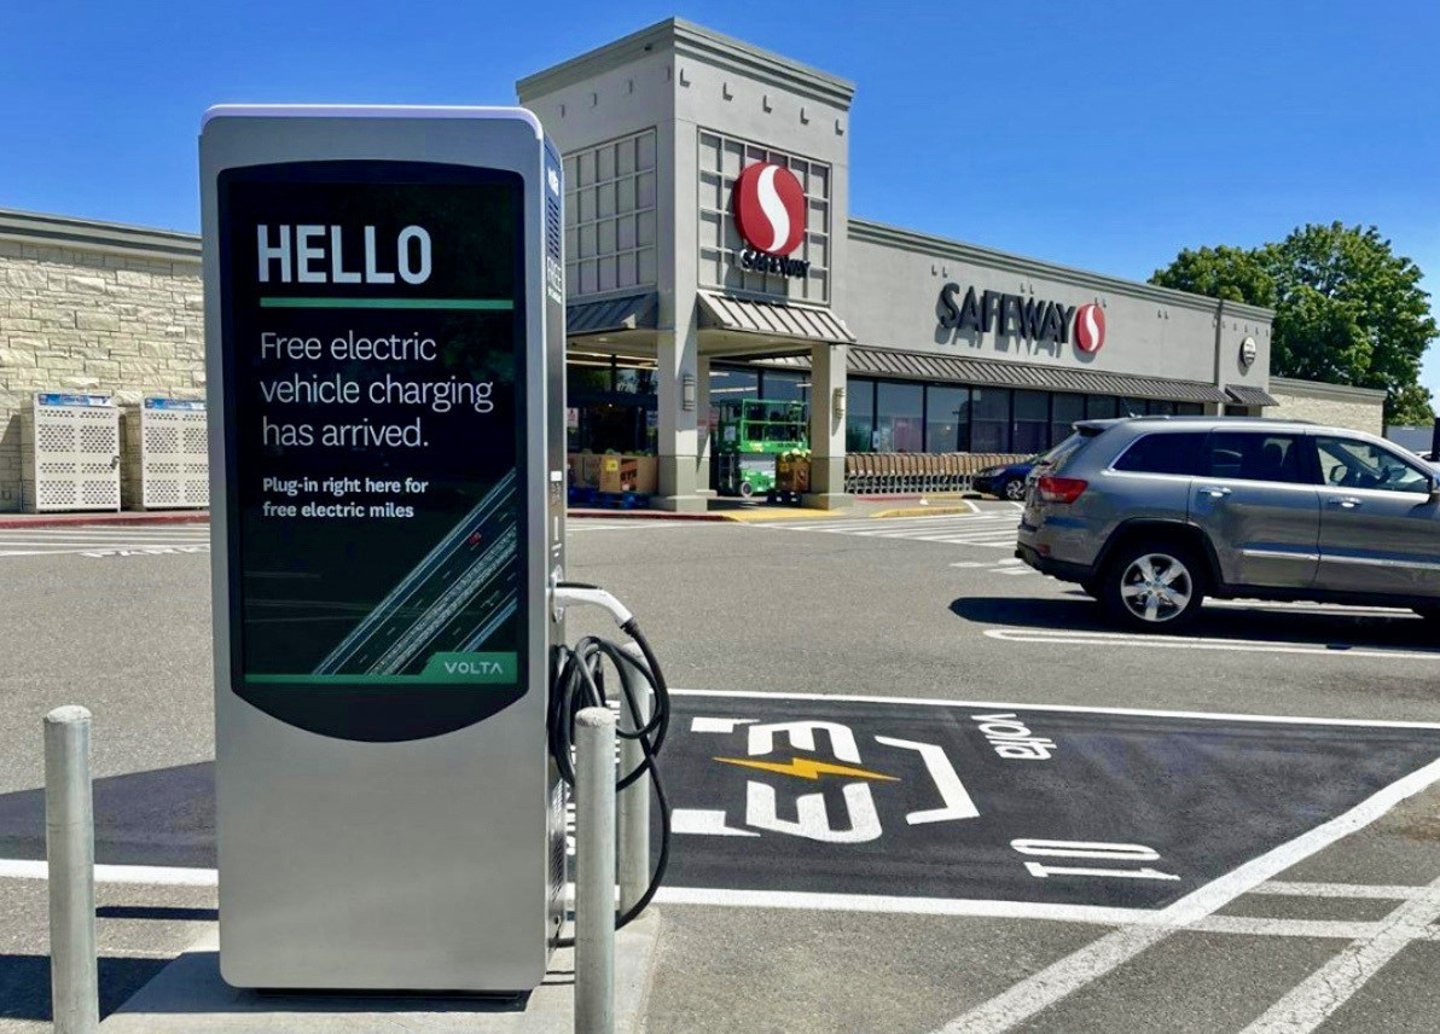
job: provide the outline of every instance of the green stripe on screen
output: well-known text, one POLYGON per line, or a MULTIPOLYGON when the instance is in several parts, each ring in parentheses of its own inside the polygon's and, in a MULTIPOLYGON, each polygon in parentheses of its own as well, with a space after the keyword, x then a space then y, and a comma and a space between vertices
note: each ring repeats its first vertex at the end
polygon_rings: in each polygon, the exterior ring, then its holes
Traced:
POLYGON ((426 298, 341 298, 319 297, 261 297, 260 308, 297 308, 446 310, 511 311, 515 307, 512 299, 448 299, 426 298))

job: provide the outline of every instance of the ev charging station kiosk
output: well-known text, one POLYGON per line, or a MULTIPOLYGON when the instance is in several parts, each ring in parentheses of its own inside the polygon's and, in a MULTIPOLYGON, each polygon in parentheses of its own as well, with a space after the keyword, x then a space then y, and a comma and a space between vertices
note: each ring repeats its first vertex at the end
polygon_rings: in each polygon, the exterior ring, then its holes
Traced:
POLYGON ((211 390, 211 466, 221 975, 233 986, 256 988, 519 992, 540 983, 565 907, 565 796, 545 744, 550 651, 564 633, 547 604, 547 572, 564 569, 562 165, 534 116, 519 108, 222 107, 209 111, 200 138, 208 386, 211 390))

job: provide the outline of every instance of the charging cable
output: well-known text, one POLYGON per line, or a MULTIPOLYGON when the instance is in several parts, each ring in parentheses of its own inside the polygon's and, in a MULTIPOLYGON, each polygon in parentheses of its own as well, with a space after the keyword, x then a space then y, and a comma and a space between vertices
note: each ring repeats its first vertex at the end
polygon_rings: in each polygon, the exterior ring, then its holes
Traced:
MULTIPOLYGON (((616 929, 624 927, 644 911, 660 886, 669 861, 671 815, 657 763, 669 724, 670 704, 668 688, 658 661, 632 613, 610 593, 594 585, 556 581, 552 587, 552 604, 558 612, 571 605, 595 606, 608 611, 621 630, 640 648, 644 664, 615 642, 596 636, 584 636, 574 647, 560 646, 548 715, 548 744, 560 776, 572 788, 576 780, 572 756, 575 714, 587 707, 608 705, 604 674, 605 659, 620 675, 620 706, 628 709, 632 731, 617 729, 617 737, 638 741, 643 756, 640 764, 617 780, 617 791, 623 790, 642 777, 651 779, 661 822, 660 851, 647 889, 631 908, 617 916, 616 929), (642 721, 642 704, 625 673, 627 667, 654 691, 654 709, 648 721, 642 721)), ((560 938, 559 946, 573 946, 573 938, 560 938)))

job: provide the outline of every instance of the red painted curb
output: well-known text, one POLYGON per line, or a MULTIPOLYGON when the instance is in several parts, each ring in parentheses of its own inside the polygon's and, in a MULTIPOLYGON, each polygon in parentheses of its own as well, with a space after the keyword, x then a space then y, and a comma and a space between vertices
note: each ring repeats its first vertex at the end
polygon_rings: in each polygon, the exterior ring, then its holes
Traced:
POLYGON ((199 511, 116 513, 49 515, 0 515, 0 530, 16 528, 50 528, 74 526, 93 526, 106 525, 117 526, 183 524, 209 524, 210 513, 199 511))

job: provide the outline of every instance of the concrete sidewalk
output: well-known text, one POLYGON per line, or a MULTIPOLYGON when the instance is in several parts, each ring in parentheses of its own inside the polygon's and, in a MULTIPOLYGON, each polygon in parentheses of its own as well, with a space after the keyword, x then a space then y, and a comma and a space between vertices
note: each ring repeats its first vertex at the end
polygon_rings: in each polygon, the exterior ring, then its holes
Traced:
MULTIPOLYGON (((557 950, 542 986, 524 998, 264 994, 232 988, 221 979, 218 967, 217 932, 212 930, 100 1024, 104 1034, 395 1034, 400 1030, 435 1034, 569 1034, 573 1032, 574 950, 557 950)), ((639 1032, 643 1027, 662 919, 653 909, 616 935, 616 1032, 639 1032)))

